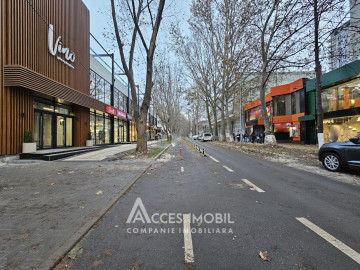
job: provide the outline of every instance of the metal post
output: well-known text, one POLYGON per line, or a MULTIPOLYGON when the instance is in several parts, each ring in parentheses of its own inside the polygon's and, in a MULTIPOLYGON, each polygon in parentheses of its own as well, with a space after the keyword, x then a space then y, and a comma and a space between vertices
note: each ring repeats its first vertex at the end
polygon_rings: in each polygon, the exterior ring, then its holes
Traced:
MULTIPOLYGON (((114 53, 110 54, 110 55, 112 62, 112 76, 111 93, 111 99, 110 104, 113 108, 114 104, 114 84, 115 80, 114 75, 114 53)), ((113 115, 110 116, 111 128, 110 139, 110 143, 113 144, 115 143, 114 137, 115 129, 115 119, 113 115)))

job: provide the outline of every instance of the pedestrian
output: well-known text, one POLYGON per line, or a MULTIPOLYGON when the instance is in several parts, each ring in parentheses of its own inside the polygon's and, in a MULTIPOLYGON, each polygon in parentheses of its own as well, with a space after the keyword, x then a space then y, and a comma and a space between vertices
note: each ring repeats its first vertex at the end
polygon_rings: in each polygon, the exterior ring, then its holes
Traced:
POLYGON ((256 136, 254 130, 251 135, 251 142, 254 143, 255 141, 256 136))
POLYGON ((244 137, 244 141, 247 142, 248 142, 249 136, 249 135, 245 129, 245 132, 243 136, 244 137))
POLYGON ((261 142, 261 135, 259 131, 256 133, 256 142, 259 143, 261 142))
POLYGON ((240 142, 240 133, 238 132, 236 136, 237 137, 237 141, 240 142))

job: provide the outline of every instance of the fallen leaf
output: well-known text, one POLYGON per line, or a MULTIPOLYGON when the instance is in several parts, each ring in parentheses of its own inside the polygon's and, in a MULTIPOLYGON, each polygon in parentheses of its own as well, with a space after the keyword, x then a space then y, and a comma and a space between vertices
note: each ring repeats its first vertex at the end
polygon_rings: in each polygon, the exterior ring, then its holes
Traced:
POLYGON ((79 206, 80 209, 83 209, 85 207, 83 206, 79 206))
POLYGON ((39 194, 39 192, 34 192, 33 195, 35 195, 39 194))
POLYGON ((217 184, 220 185, 222 183, 218 182, 217 184))
POLYGON ((251 190, 255 190, 255 188, 251 186, 250 189, 251 190))
POLYGON ((196 226, 199 227, 201 226, 201 223, 199 222, 198 221, 196 226))
POLYGON ((272 259, 268 254, 268 252, 267 251, 261 252, 263 251, 259 251, 259 255, 262 260, 267 261, 271 261, 272 259))
POLYGON ((238 236, 234 235, 232 240, 235 240, 237 237, 238 236))
POLYGON ((103 192, 102 190, 98 190, 100 191, 96 192, 96 195, 100 195, 104 193, 103 192))
POLYGON ((120 226, 118 225, 113 226, 116 228, 117 228, 120 226))
POLYGON ((52 186, 53 186, 56 184, 54 183, 49 184, 52 186))
POLYGON ((102 253, 103 255, 108 257, 113 255, 116 251, 113 249, 105 249, 102 253))
POLYGON ((74 247, 68 254, 67 257, 73 260, 80 254, 82 254, 83 250, 84 249, 80 246, 78 246, 74 247))
POLYGON ((151 173, 146 173, 149 175, 151 175, 151 173))
POLYGON ((105 263, 101 260, 95 260, 93 263, 93 264, 95 267, 101 265, 105 263))

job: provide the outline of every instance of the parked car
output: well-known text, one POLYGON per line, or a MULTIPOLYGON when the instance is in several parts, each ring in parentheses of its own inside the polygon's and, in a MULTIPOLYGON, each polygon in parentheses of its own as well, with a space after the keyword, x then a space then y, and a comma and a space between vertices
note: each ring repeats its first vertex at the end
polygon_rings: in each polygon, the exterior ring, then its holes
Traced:
POLYGON ((197 140, 198 139, 198 135, 193 135, 192 138, 193 140, 197 140))
POLYGON ((203 142, 208 141, 212 141, 212 134, 210 133, 203 133, 201 137, 201 141, 203 142))
POLYGON ((197 136, 197 140, 200 140, 201 142, 202 138, 202 134, 200 134, 197 136))
POLYGON ((344 168, 350 166, 355 166, 360 167, 360 135, 352 138, 346 142, 337 142, 324 144, 319 150, 318 156, 320 161, 322 161, 323 166, 328 170, 334 172, 339 171, 344 168))

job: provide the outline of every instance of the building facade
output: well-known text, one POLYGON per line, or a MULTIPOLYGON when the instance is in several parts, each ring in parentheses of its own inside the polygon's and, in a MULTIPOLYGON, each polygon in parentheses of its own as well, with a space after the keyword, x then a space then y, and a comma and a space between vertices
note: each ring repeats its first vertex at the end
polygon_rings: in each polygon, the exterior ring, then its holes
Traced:
MULTIPOLYGON (((270 88, 270 93, 265 96, 266 106, 268 116, 271 117, 272 129, 277 140, 287 142, 299 142, 303 143, 304 139, 304 134, 302 134, 301 124, 299 118, 305 115, 305 79, 302 78, 290 83, 270 88)), ((260 107, 260 100, 258 99, 245 105, 244 109, 245 113, 245 127, 249 133, 256 132, 262 133, 264 130, 264 120, 262 119, 262 115, 260 107)))
MULTIPOLYGON (((50 1, 46 0, 30 1, 9 0, 0 2, 0 41, 1 45, 0 60, 0 145, 0 155, 8 155, 21 153, 25 130, 31 130, 38 149, 59 148, 77 146, 84 146, 89 134, 96 145, 136 141, 136 127, 133 121, 127 87, 117 79, 112 80, 114 74, 103 66, 95 59, 90 56, 90 15, 88 10, 81 0, 68 0, 50 1)), ((153 115, 149 115, 149 132, 155 132, 157 120, 153 115)))
MULTIPOLYGON (((360 133, 360 59, 325 74, 321 75, 322 98, 324 137, 325 142, 346 141, 360 133)), ((308 122, 307 129, 316 131, 315 89, 315 80, 309 80, 306 85, 306 89, 309 101, 307 102, 308 112, 310 112, 299 120, 301 121, 308 122)))

